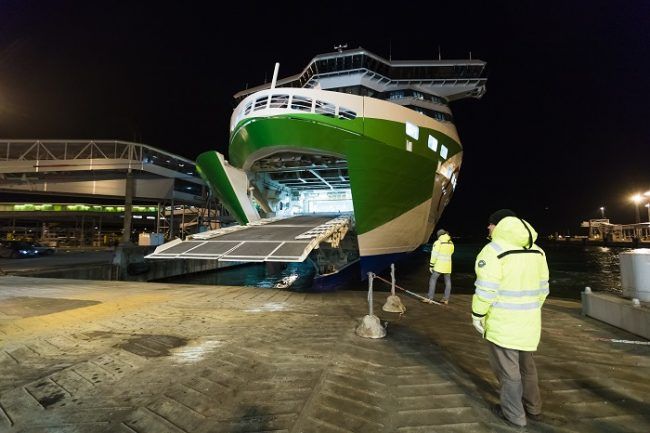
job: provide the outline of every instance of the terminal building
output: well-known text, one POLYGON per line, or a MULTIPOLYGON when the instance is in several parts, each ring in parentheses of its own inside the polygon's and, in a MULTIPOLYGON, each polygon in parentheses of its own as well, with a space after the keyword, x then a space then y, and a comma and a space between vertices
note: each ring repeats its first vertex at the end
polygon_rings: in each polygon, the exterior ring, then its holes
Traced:
POLYGON ((120 141, 96 140, 0 140, 0 228, 0 238, 5 239, 21 239, 47 242, 53 246, 113 246, 121 239, 125 239, 124 230, 129 232, 128 237, 137 242, 139 232, 161 232, 166 240, 218 227, 222 221, 222 210, 217 202, 211 198, 208 188, 197 172, 194 161, 144 144, 120 141))
POLYGON ((588 229, 587 241, 600 242, 613 244, 620 243, 650 243, 650 222, 631 224, 619 224, 611 223, 609 219, 603 218, 599 219, 592 219, 581 222, 581 228, 588 229))

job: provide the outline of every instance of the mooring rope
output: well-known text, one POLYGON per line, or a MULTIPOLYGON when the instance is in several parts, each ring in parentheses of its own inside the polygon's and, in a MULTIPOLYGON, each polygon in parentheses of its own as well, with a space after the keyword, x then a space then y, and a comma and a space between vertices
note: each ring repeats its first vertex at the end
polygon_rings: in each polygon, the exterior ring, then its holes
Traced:
MULTIPOLYGON (((428 303, 439 305, 443 305, 438 302, 427 298, 403 288, 396 284, 395 283, 395 287, 403 291, 428 303)), ((376 275, 374 275, 374 278, 376 278, 392 286, 392 282, 389 281, 383 278, 376 275)))
POLYGON ((642 341, 628 340, 609 338, 595 338, 596 340, 601 341, 616 343, 634 344, 639 345, 650 345, 650 341, 642 341))

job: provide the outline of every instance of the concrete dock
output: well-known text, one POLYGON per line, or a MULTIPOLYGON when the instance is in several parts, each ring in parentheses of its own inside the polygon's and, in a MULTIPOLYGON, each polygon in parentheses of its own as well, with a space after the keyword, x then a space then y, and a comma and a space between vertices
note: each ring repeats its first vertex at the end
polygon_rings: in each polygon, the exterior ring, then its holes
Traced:
MULTIPOLYGON (((367 340, 354 335, 355 326, 368 310, 365 292, 346 291, 327 294, 308 294, 257 288, 104 281, 89 281, 0 276, 0 432, 292 432, 505 432, 514 431, 490 413, 489 406, 497 401, 496 382, 488 364, 486 347, 470 324, 470 295, 452 295, 450 306, 429 305, 401 295, 408 310, 404 316, 380 310, 387 293, 375 293, 375 312, 387 326, 387 338, 367 340)), ((544 408, 544 421, 528 423, 527 432, 649 432, 650 424, 650 347, 646 340, 581 315, 579 302, 550 298, 545 305, 542 342, 536 355, 544 408)))

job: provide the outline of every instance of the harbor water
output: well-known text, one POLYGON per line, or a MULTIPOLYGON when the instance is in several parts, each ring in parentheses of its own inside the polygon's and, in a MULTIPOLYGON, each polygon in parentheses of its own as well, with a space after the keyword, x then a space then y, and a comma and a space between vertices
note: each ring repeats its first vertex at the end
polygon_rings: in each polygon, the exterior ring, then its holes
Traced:
MULTIPOLYGON (((621 292, 619 260, 618 254, 631 249, 594 246, 551 244, 540 244, 546 253, 550 271, 550 286, 551 296, 573 299, 579 299, 581 291, 588 285, 593 290, 621 292)), ((258 263, 241 265, 219 270, 169 278, 161 281, 187 284, 230 285, 250 286, 264 288, 283 287, 283 281, 292 280, 289 290, 298 291, 309 291, 315 272, 311 262, 282 264, 276 263, 258 263)), ((396 277, 398 285, 413 292, 423 293, 427 291, 429 274, 428 267, 429 253, 426 245, 396 265, 396 277)), ((485 244, 456 242, 453 258, 452 293, 473 293, 474 273, 474 259, 485 244)), ((363 290, 367 289, 367 282, 352 282, 342 289, 363 290)), ((390 287, 378 281, 374 290, 385 291, 390 287)), ((436 296, 442 295, 443 283, 440 278, 436 296)), ((380 275, 390 281, 389 272, 380 275)))

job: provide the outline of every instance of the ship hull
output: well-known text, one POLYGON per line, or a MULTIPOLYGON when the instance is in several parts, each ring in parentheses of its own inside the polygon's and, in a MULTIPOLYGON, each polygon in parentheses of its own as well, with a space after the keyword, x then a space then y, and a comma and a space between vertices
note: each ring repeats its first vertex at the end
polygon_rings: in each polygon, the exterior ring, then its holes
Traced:
MULTIPOLYGON (((300 92, 313 98, 322 98, 355 113, 356 117, 344 119, 313 113, 291 112, 284 110, 265 109, 245 116, 243 110, 261 96, 255 94, 243 101, 233 114, 229 152, 231 164, 245 171, 252 170, 256 161, 283 152, 330 155, 347 162, 361 266, 361 273, 378 272, 390 264, 391 258, 413 251, 428 240, 437 221, 452 195, 462 158, 462 150, 455 128, 447 122, 439 122, 404 107, 371 98, 312 89, 275 89, 276 93, 300 92), (417 127, 417 134, 413 134, 413 126, 417 127)), ((202 153, 196 161, 203 173, 210 170, 210 156, 202 153)))

